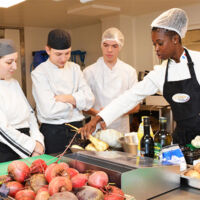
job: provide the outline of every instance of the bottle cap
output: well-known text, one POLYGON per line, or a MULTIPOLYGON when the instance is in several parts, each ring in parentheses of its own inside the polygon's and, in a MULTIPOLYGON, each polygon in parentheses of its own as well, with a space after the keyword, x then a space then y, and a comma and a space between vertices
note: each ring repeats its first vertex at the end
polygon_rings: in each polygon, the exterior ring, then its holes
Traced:
POLYGON ((163 123, 167 122, 167 118, 165 117, 161 117, 160 116, 159 121, 163 123))
POLYGON ((143 119, 144 126, 149 126, 150 124, 150 120, 148 116, 145 116, 143 119))

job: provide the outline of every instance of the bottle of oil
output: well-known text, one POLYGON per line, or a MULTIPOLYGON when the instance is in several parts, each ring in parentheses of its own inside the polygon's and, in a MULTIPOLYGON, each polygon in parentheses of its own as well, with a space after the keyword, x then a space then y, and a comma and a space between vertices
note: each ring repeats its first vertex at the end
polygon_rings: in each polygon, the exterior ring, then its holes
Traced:
POLYGON ((170 133, 166 131, 167 123, 167 118, 165 117, 160 117, 159 120, 160 127, 159 131, 155 134, 154 139, 154 150, 155 158, 158 159, 159 159, 159 154, 163 147, 169 145, 171 145, 172 141, 172 137, 170 133))
POLYGON ((150 134, 150 121, 149 117, 145 117, 143 118, 144 130, 144 134, 141 140, 140 146, 141 144, 141 150, 140 152, 141 156, 149 157, 153 158, 154 156, 154 141, 150 134))
MULTIPOLYGON (((138 152, 138 155, 140 155, 140 143, 142 138, 144 134, 144 126, 143 121, 145 117, 149 117, 147 116, 142 116, 142 120, 139 126, 137 134, 138 140, 138 150, 137 148, 138 152)), ((150 134, 153 139, 154 137, 154 136, 151 126, 150 127, 150 134)))

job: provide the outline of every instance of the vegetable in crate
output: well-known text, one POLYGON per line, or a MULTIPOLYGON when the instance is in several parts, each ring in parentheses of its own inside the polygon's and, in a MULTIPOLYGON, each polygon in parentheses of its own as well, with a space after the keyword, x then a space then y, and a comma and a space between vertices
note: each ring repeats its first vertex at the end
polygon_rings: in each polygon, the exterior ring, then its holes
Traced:
POLYGON ((104 200, 104 196, 101 190, 98 189, 90 186, 85 186, 79 189, 81 190, 77 192, 76 195, 77 196, 79 200, 104 200))
POLYGON ((60 176, 53 178, 49 184, 49 194, 52 195, 59 192, 70 191, 72 190, 72 183, 70 179, 65 177, 61 177, 60 176))
POLYGON ((124 200, 125 198, 123 191, 119 188, 115 186, 114 186, 109 185, 105 187, 105 191, 104 200, 124 200))
POLYGON ((97 188, 102 188, 108 184, 109 178, 108 180, 108 175, 103 171, 95 171, 97 172, 93 172, 89 177, 88 182, 89 185, 97 188))
POLYGON ((69 177, 70 177, 69 173, 68 172, 69 165, 66 163, 60 162, 62 163, 57 164, 59 163, 53 163, 48 166, 45 172, 45 176, 47 181, 49 182, 54 178, 58 176, 69 177))
POLYGON ((7 183, 6 186, 9 190, 9 196, 14 197, 15 197, 15 196, 17 192, 24 189, 24 186, 20 183, 16 181, 11 181, 7 183))
POLYGON ((8 172, 9 176, 10 176, 15 180, 22 183, 28 178, 30 174, 30 170, 27 164, 22 161, 18 160, 14 161, 12 161, 8 166, 8 172))
POLYGON ((15 200, 35 200, 35 198, 36 194, 31 190, 27 189, 19 191, 18 191, 15 196, 15 200))
POLYGON ((56 193, 49 198, 49 200, 78 200, 78 198, 71 192, 59 192, 61 193, 56 193))

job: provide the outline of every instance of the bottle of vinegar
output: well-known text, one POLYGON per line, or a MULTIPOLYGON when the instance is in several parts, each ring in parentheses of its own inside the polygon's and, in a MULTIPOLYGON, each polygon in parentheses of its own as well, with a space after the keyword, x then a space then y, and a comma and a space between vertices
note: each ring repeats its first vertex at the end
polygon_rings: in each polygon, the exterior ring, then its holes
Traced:
POLYGON ((154 156, 154 141, 150 134, 150 121, 149 117, 144 117, 143 121, 144 129, 144 134, 141 140, 140 147, 141 145, 141 150, 140 152, 141 156, 149 157, 153 158, 154 156))
POLYGON ((154 150, 155 158, 158 159, 159 159, 159 154, 163 147, 169 145, 171 145, 172 141, 172 137, 170 133, 166 131, 167 123, 167 118, 165 117, 160 117, 159 121, 160 127, 159 131, 155 134, 154 139, 154 150))
MULTIPOLYGON (((144 126, 143 122, 145 117, 149 117, 147 116, 142 116, 141 119, 142 119, 138 129, 137 135, 138 139, 138 155, 140 155, 140 143, 142 138, 144 134, 144 126)), ((153 131, 150 125, 150 134, 152 137, 153 139, 154 137, 153 131)))

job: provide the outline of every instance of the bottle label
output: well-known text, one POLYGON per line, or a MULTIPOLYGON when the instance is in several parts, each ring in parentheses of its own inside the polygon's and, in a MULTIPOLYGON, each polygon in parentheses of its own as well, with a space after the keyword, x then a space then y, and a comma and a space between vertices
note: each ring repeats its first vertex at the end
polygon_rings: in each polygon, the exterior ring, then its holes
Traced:
POLYGON ((155 142, 154 145, 154 155, 156 159, 159 159, 159 155, 161 151, 162 147, 161 143, 159 143, 155 142))

